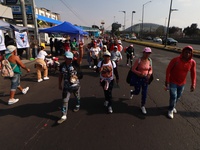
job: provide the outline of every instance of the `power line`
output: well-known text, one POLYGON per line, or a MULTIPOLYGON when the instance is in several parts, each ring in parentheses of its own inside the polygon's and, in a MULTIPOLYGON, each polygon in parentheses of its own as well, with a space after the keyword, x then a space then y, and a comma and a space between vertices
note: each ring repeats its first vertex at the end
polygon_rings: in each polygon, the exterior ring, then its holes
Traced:
POLYGON ((89 26, 78 14, 78 13, 71 8, 68 3, 63 1, 64 0, 60 0, 60 2, 62 2, 66 8, 67 7, 79 20, 88 26, 89 26))

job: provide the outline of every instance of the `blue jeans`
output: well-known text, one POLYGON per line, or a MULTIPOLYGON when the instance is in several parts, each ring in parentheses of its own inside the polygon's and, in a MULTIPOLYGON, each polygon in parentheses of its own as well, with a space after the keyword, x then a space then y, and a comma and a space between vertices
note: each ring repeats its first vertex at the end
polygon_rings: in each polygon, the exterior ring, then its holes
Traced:
POLYGON ((142 92, 141 95, 142 93, 141 102, 141 106, 144 106, 146 102, 148 87, 148 85, 146 77, 141 78, 140 76, 138 79, 138 80, 134 86, 135 90, 133 92, 134 95, 138 95, 140 92, 141 88, 142 88, 142 92))
POLYGON ((17 87, 20 86, 20 76, 22 75, 15 73, 13 77, 11 79, 11 91, 16 91, 17 87))
POLYGON ((170 84, 169 86, 170 94, 169 109, 169 111, 171 111, 175 108, 176 104, 180 98, 184 90, 184 86, 186 85, 179 86, 175 84, 171 83, 170 84))

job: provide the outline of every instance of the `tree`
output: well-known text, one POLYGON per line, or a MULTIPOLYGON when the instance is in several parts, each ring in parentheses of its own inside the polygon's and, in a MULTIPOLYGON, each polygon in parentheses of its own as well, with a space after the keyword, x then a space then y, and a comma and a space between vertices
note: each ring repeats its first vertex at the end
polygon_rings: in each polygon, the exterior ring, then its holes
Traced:
POLYGON ((115 23, 113 23, 112 26, 112 32, 111 30, 112 34, 116 34, 117 31, 119 31, 119 29, 121 26, 121 24, 115 23))
POLYGON ((184 28, 183 32, 184 32, 186 36, 196 36, 200 34, 199 31, 200 33, 200 29, 197 28, 197 24, 191 24, 190 28, 189 26, 185 28, 184 28))

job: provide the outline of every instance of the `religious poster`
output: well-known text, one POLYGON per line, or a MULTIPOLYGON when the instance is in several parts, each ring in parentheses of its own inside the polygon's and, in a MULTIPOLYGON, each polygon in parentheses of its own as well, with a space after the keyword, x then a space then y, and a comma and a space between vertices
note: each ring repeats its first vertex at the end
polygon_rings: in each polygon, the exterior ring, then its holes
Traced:
POLYGON ((16 31, 15 30, 15 35, 17 47, 17 48, 21 49, 19 48, 26 48, 30 47, 29 44, 27 33, 28 32, 24 32, 20 33, 16 31))

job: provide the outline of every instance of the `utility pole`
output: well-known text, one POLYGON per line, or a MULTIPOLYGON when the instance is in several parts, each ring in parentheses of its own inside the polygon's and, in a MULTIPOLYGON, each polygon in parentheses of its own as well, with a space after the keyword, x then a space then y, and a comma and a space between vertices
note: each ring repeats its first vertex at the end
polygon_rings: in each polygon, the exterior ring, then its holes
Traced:
POLYGON ((23 26, 26 27, 27 27, 27 20, 26 11, 25 4, 24 0, 20 0, 21 9, 23 22, 23 26))
POLYGON ((31 0, 32 4, 33 20, 34 26, 35 27, 34 30, 34 38, 38 40, 38 41, 40 45, 41 40, 40 42, 40 37, 38 31, 38 27, 36 15, 35 10, 35 1, 33 0, 31 0))

